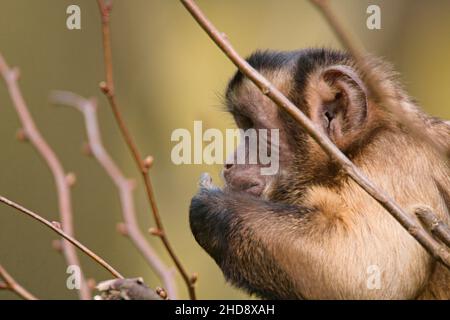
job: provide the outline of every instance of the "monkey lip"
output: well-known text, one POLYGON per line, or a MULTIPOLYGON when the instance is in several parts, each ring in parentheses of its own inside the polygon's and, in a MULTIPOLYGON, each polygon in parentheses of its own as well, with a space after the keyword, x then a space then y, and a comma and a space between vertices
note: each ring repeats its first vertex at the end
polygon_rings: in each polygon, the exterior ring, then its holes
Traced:
POLYGON ((261 196, 262 193, 264 189, 264 186, 261 184, 255 184, 243 190, 245 192, 258 197, 261 196))
POLYGON ((225 188, 235 192, 243 192, 258 197, 260 197, 264 189, 264 185, 261 183, 256 182, 254 183, 245 183, 238 186, 228 184, 225 188))

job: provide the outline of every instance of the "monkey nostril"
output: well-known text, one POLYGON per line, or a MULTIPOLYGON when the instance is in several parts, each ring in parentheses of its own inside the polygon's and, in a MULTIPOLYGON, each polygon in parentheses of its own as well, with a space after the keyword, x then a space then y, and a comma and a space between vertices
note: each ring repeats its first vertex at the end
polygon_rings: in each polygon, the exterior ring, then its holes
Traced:
POLYGON ((231 163, 225 163, 224 166, 225 170, 228 170, 232 168, 233 166, 233 164, 231 163))

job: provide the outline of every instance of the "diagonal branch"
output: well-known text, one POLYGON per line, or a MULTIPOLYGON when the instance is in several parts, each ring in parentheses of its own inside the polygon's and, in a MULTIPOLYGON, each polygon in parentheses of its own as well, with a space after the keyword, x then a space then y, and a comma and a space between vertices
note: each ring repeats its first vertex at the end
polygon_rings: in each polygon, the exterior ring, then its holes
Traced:
POLYGON ((15 293, 22 298, 26 300, 38 300, 36 297, 23 287, 8 273, 0 263, 0 276, 4 281, 5 282, 0 282, 0 290, 8 290, 15 293))
POLYGON ((133 198, 133 183, 125 177, 123 173, 105 149, 102 141, 98 123, 97 110, 97 104, 95 99, 86 99, 74 93, 65 91, 54 91, 51 96, 51 102, 70 106, 76 108, 82 113, 84 117, 89 146, 91 151, 94 156, 110 177, 116 186, 118 190, 122 208, 122 214, 124 221, 125 233, 131 240, 152 268, 160 278, 171 299, 176 299, 176 285, 174 279, 173 274, 163 262, 153 248, 152 248, 139 228, 136 218, 136 213, 133 198))
POLYGON ((273 85, 238 54, 223 33, 222 33, 212 24, 193 0, 180 0, 185 7, 197 22, 215 43, 247 78, 251 80, 261 91, 265 95, 273 101, 276 105, 290 114, 298 123, 321 147, 328 155, 338 163, 347 174, 351 178, 395 218, 427 251, 434 257, 450 268, 450 252, 438 242, 420 225, 416 219, 402 209, 389 195, 382 191, 369 180, 332 142, 327 136, 321 133, 310 119, 273 85))
POLYGON ((67 233, 62 230, 58 225, 47 220, 38 214, 0 195, 0 202, 1 202, 25 214, 51 229, 61 236, 66 240, 71 243, 74 247, 71 248, 77 247, 86 254, 112 274, 115 278, 122 278, 124 277, 104 260, 92 251, 77 240, 67 233))
MULTIPOLYGON (((19 72, 17 68, 11 69, 7 64, 2 55, 0 53, 0 72, 6 84, 12 101, 23 127, 24 134, 44 160, 53 175, 57 191, 60 218, 63 230, 72 236, 74 235, 72 205, 71 200, 70 186, 73 175, 66 176, 64 169, 55 153, 38 130, 30 113, 18 85, 19 72)), ((75 248, 63 241, 63 253, 68 265, 72 265, 81 266, 75 248)), ((91 299, 91 293, 84 276, 81 271, 81 287, 79 293, 81 299, 91 299)))
POLYGON ((432 209, 426 206, 417 206, 414 211, 415 213, 425 225, 427 229, 429 229, 433 235, 434 235, 444 243, 448 247, 450 247, 450 229, 448 225, 447 225, 433 213, 432 209))
POLYGON ((182 277, 188 288, 189 295, 192 300, 196 300, 195 285, 197 279, 196 275, 189 275, 176 254, 168 238, 164 228, 157 204, 151 180, 148 174, 150 163, 152 158, 149 157, 144 160, 139 151, 135 143, 123 118, 116 99, 113 78, 112 56, 110 30, 110 15, 112 8, 111 1, 97 0, 101 16, 102 24, 102 33, 104 52, 104 62, 106 82, 100 83, 100 87, 107 98, 123 137, 143 178, 147 196, 153 215, 157 229, 152 233, 160 238, 164 246, 182 277))

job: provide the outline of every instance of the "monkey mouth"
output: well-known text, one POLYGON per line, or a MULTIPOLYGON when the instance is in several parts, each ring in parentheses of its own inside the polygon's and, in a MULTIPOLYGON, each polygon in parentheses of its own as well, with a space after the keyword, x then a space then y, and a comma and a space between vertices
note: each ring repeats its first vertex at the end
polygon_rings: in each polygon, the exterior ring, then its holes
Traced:
POLYGON ((256 197, 261 197, 265 188, 265 182, 251 179, 235 179, 231 180, 226 178, 222 170, 220 177, 223 182, 223 191, 228 192, 244 192, 256 197))
POLYGON ((247 182, 239 185, 229 184, 230 183, 225 183, 224 189, 225 191, 240 192, 246 193, 256 197, 260 197, 262 194, 264 190, 264 186, 262 183, 256 182, 247 182))
POLYGON ((242 189, 242 191, 250 194, 254 196, 259 197, 261 196, 264 189, 264 188, 263 184, 259 183, 250 183, 249 185, 242 189))

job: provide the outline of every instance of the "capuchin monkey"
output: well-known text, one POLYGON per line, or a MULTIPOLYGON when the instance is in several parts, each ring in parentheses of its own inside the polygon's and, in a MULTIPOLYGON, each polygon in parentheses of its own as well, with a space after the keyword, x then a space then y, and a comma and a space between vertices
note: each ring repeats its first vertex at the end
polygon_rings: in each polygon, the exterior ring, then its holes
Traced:
MULTIPOLYGON (((225 97, 227 108, 240 129, 279 129, 279 171, 273 175, 261 175, 262 164, 226 164, 223 170, 225 186, 221 189, 213 185, 208 175, 202 175, 199 192, 192 199, 189 216, 191 229, 196 240, 216 262, 229 282, 253 295, 267 299, 450 299, 450 272, 426 252, 421 246, 397 221, 351 179, 288 114, 279 108, 238 71, 227 86, 225 97)), ((448 158, 410 131, 371 97, 353 60, 345 53, 323 49, 309 49, 292 52, 255 52, 247 61, 271 82, 314 122, 365 175, 414 217, 413 208, 418 205, 430 206, 444 223, 450 223, 450 171, 448 158)), ((389 66, 375 58, 369 58, 369 66, 376 72, 385 92, 416 119, 430 138, 450 149, 450 124, 424 114, 408 96, 399 84, 389 66)))

